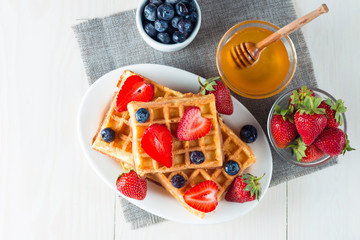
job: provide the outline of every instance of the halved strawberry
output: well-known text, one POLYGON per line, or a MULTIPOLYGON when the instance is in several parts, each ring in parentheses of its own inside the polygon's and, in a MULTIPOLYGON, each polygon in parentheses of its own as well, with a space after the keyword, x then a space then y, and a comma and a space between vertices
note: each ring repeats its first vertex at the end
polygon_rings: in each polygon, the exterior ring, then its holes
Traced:
POLYGON ((210 180, 206 180, 198 184, 186 192, 183 196, 185 202, 191 207, 195 209, 205 213, 213 211, 217 207, 218 203, 217 197, 218 187, 216 183, 210 180))
POLYGON ((145 130, 141 140, 141 146, 146 153, 153 159, 168 168, 172 167, 172 137, 170 131, 164 125, 156 124, 152 124, 145 130))
POLYGON ((190 107, 185 111, 177 129, 177 138, 182 141, 189 141, 197 139, 204 136, 210 131, 211 127, 211 123, 210 119, 202 117, 201 114, 200 108, 196 107, 190 107))
POLYGON ((133 75, 129 77, 128 77, 123 84, 116 97, 116 104, 115 109, 117 112, 121 112, 127 110, 127 104, 132 101, 137 101, 146 102, 151 101, 154 95, 154 89, 153 85, 147 82, 145 82, 143 78, 137 75, 133 75))

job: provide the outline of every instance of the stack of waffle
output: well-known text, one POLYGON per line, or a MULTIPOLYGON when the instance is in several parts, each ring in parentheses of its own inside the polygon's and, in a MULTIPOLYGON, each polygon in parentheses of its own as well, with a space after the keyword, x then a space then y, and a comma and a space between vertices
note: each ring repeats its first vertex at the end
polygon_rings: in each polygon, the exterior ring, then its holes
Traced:
POLYGON ((115 111, 116 98, 122 86, 128 77, 137 74, 125 69, 117 85, 118 89, 115 93, 110 107, 92 142, 92 148, 114 159, 118 162, 133 167, 139 176, 146 177, 159 183, 172 195, 190 212, 202 219, 206 214, 189 206, 183 199, 184 193, 196 185, 206 180, 213 180, 218 186, 218 201, 235 178, 243 172, 246 168, 255 163, 256 159, 250 147, 236 136, 230 128, 226 126, 218 115, 215 105, 215 100, 212 94, 203 96, 190 94, 184 94, 170 89, 140 75, 145 81, 152 84, 154 88, 154 96, 151 102, 132 102, 128 104, 128 111, 119 112, 115 111), (140 141, 145 129, 155 123, 164 125, 170 130, 173 139, 172 150, 172 166, 168 168, 151 158, 141 147, 140 141), (193 106, 198 107, 202 116, 211 120, 211 129, 204 137, 191 141, 181 141, 176 138, 176 131, 180 121, 186 109, 193 106), (223 166, 225 162, 230 160, 236 161, 240 167, 239 173, 233 176, 226 173, 223 166), (105 128, 112 128, 115 132, 115 140, 109 143, 102 140, 100 132, 105 128), (141 108, 146 108, 150 114, 149 119, 144 123, 137 122, 135 116, 136 111, 141 108), (200 151, 204 153, 205 159, 203 163, 199 164, 192 163, 189 156, 191 151, 200 151), (172 186, 171 179, 175 175, 182 175, 187 183, 179 189, 172 186))

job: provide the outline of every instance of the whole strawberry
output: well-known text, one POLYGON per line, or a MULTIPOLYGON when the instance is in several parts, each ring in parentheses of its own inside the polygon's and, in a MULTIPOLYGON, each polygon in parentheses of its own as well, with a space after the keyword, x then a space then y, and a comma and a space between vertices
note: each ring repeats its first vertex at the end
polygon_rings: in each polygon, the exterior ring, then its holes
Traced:
POLYGON ((145 198, 147 191, 147 184, 146 179, 141 179, 134 170, 126 170, 117 178, 116 185, 117 189, 123 194, 129 198, 133 198, 138 200, 142 200, 145 198))
POLYGON ((294 118, 296 127, 299 134, 306 145, 311 145, 314 141, 324 129, 327 123, 327 119, 325 115, 325 110, 322 108, 318 108, 321 102, 321 98, 316 98, 307 96, 304 100, 299 109, 295 114, 294 118))
POLYGON ((272 134, 276 144, 279 148, 285 148, 295 139, 298 134, 298 133, 292 116, 288 114, 290 112, 286 111, 282 111, 279 105, 275 105, 275 112, 272 118, 270 123, 271 131, 272 134))
POLYGON ((326 127, 329 128, 337 128, 338 126, 343 124, 343 120, 341 116, 341 113, 345 113, 346 111, 346 107, 344 106, 344 102, 340 99, 337 100, 335 104, 330 98, 329 98, 324 101, 323 100, 319 106, 319 108, 324 108, 328 119, 326 127))
POLYGON ((345 154, 346 151, 350 151, 355 150, 354 148, 350 147, 349 142, 348 138, 347 140, 347 136, 341 129, 335 128, 328 128, 323 131, 315 141, 314 144, 321 150, 325 153, 331 156, 336 156, 342 153, 345 154))
POLYGON ((218 112, 222 114, 231 115, 233 112, 233 103, 231 97, 230 91, 229 90, 222 80, 218 77, 207 79, 204 83, 201 83, 200 79, 198 76, 198 81, 201 86, 200 91, 202 95, 214 94, 215 98, 216 108, 218 112))
POLYGON ((318 159, 324 155, 324 153, 313 144, 306 146, 306 144, 302 141, 301 137, 299 137, 288 147, 292 147, 291 148, 296 157, 299 162, 310 162, 314 161, 318 159))
POLYGON ((264 174, 259 178, 250 174, 243 174, 243 175, 236 177, 225 196, 225 200, 232 202, 237 202, 242 203, 255 200, 256 198, 258 201, 261 194, 261 185, 260 180, 264 175, 264 174))

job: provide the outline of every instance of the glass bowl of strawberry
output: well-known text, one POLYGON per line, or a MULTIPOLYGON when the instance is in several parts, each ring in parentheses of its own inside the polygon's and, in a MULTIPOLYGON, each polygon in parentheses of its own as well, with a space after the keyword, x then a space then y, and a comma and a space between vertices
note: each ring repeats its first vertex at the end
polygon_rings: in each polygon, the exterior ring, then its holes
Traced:
POLYGON ((323 164, 338 155, 355 149, 350 147, 348 138, 346 134, 347 128, 345 113, 346 109, 342 100, 337 100, 330 94, 320 89, 304 86, 298 89, 294 89, 281 95, 274 103, 269 113, 267 121, 267 131, 270 142, 276 152, 285 160, 293 164, 304 167, 313 167, 323 164))

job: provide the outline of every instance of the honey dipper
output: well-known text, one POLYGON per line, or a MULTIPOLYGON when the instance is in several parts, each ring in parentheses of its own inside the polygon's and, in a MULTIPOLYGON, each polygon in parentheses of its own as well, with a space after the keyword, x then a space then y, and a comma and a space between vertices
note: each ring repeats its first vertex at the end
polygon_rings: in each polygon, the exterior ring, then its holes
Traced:
POLYGON ((325 3, 320 6, 320 7, 313 11, 294 21, 275 32, 261 41, 257 43, 245 42, 235 46, 231 50, 231 55, 236 64, 240 68, 245 68, 250 66, 254 64, 258 60, 262 50, 263 50, 268 46, 273 43, 295 31, 316 18, 322 14, 327 13, 329 10, 325 3))

